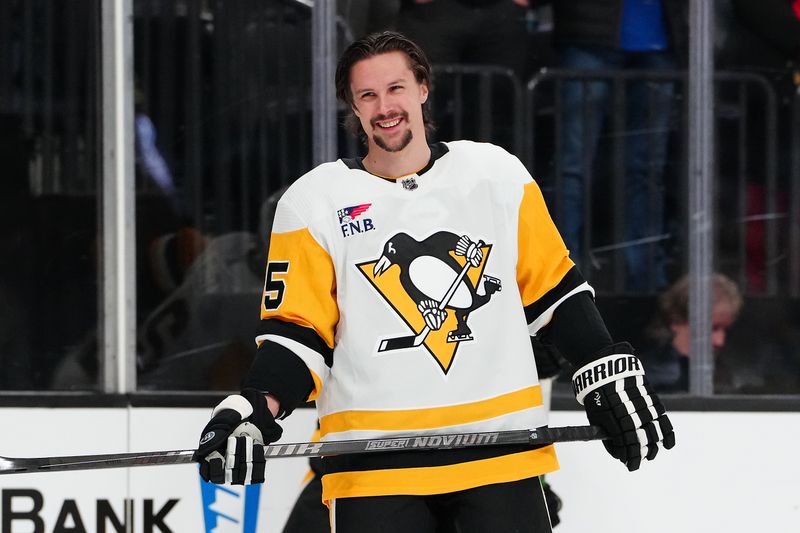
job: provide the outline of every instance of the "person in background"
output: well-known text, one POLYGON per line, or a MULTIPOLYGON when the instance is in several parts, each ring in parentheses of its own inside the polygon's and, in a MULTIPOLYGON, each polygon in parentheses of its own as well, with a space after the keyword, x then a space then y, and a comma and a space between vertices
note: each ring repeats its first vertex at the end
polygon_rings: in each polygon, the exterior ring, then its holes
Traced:
POLYGON ((394 29, 400 6, 401 0, 338 0, 336 4, 337 12, 343 21, 347 24, 348 41, 342 44, 346 45, 353 39, 374 32, 394 29))
POLYGON ((715 66, 717 70, 758 75, 764 86, 724 84, 717 92, 717 107, 737 110, 728 123, 719 125, 716 143, 720 151, 718 158, 720 220, 747 216, 743 224, 722 224, 720 261, 738 261, 738 244, 735 233, 744 228, 746 249, 744 289, 750 294, 764 294, 800 275, 791 265, 791 261, 779 260, 789 246, 784 237, 790 234, 790 207, 792 202, 793 130, 798 127, 794 110, 800 103, 800 2, 792 0, 718 0, 715 4, 715 40, 717 47, 715 66), (768 250, 769 232, 778 232, 779 249, 776 257, 768 250), (746 190, 739 191, 737 176, 743 172, 746 177, 746 190), (745 195, 745 213, 739 214, 740 195, 745 195), (770 185, 770 165, 774 168, 775 185, 770 185), (777 273, 776 282, 770 282, 771 271, 777 273), (775 124, 769 124, 770 112, 774 112, 775 124), (745 101, 741 102, 743 88, 749 88, 745 92, 745 101), (766 143, 760 142, 765 137, 774 141, 766 143), (742 127, 746 130, 745 138, 739 131, 742 127))
MULTIPOLYGON (((367 143, 367 156, 324 163, 295 181, 277 203, 267 262, 258 352, 240 393, 229 396, 214 408, 194 457, 206 482, 239 484, 264 483, 266 466, 263 445, 281 438, 281 420, 306 401, 316 401, 322 441, 536 428, 548 424, 530 337, 546 330, 559 352, 577 367, 572 386, 590 421, 606 431, 605 449, 631 472, 675 444, 674 431, 661 401, 652 390, 630 343, 613 341, 594 303, 592 289, 575 266, 548 213, 540 189, 518 159, 497 146, 467 141, 429 144, 426 130, 431 68, 423 49, 400 33, 383 31, 354 41, 341 55, 335 75, 337 96, 353 113, 347 122, 367 143)), ((558 468, 553 445, 539 446, 499 446, 327 456, 323 457, 322 498, 330 510, 332 530, 340 532, 433 533, 445 526, 463 533, 546 533, 552 530, 539 477, 558 468)))
MULTIPOLYGON (((529 38, 526 27, 528 11, 528 0, 402 0, 397 20, 397 30, 420 44, 435 67, 446 64, 479 67, 502 67, 513 73, 515 82, 522 83, 529 70, 527 49, 529 38)), ((522 111, 515 106, 513 86, 505 75, 492 75, 489 93, 481 93, 484 84, 475 76, 466 77, 460 82, 444 72, 434 72, 437 97, 432 109, 438 140, 447 140, 463 135, 481 141, 490 141, 513 152, 515 146, 514 117, 522 111), (457 94, 463 99, 460 106, 457 94)))
MULTIPOLYGON (((659 311, 655 321, 650 327, 649 335, 655 342, 655 348, 642 354, 642 359, 653 387, 660 392, 689 392, 689 360, 690 332, 688 311, 689 299, 689 276, 683 276, 666 290, 659 298, 659 311)), ((715 353, 725 346, 728 330, 735 322, 742 308, 743 300, 737 285, 729 277, 715 272, 712 277, 712 324, 711 343, 715 353)))
MULTIPOLYGON (((658 72, 667 72, 677 69, 686 56, 688 19, 688 0, 571 0, 553 2, 553 36, 559 67, 579 71, 619 70, 624 69, 658 72)), ((633 292, 663 288, 667 282, 665 269, 664 172, 675 88, 673 81, 641 79, 625 84, 624 179, 624 212, 617 215, 624 218, 626 289, 633 292)), ((583 236, 588 220, 584 220, 584 203, 591 188, 589 182, 605 114, 612 108, 612 82, 603 78, 564 82, 562 87, 561 146, 557 167, 561 169, 562 204, 557 206, 557 223, 573 258, 582 266, 588 254, 583 236)), ((539 0, 533 4, 550 3, 539 0)))
POLYGON ((528 5, 528 0, 402 0, 398 17, 398 29, 421 45, 433 64, 444 63, 495 64, 505 66, 522 76, 526 71, 526 56, 525 52, 526 34, 525 22, 528 5))

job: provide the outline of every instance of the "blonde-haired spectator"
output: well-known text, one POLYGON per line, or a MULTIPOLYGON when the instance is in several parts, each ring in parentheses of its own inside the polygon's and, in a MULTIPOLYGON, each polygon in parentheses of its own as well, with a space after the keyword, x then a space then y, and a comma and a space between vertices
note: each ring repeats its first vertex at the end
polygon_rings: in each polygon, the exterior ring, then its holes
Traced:
MULTIPOLYGON (((646 369, 650 383, 658 392, 688 392, 688 379, 690 332, 688 315, 689 293, 689 276, 683 276, 669 287, 659 298, 658 314, 647 335, 655 342, 655 347, 641 356, 646 369)), ((715 273, 711 277, 712 289, 712 324, 711 343, 715 354, 725 345, 728 330, 737 319, 743 303, 742 296, 736 283, 723 274, 715 273)))

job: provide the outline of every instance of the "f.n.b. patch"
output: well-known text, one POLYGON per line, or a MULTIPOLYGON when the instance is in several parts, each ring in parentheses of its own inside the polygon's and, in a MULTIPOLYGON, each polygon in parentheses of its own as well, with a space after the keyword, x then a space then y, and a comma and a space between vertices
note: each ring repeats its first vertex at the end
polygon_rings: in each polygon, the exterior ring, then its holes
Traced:
POLYGON ((344 238, 359 234, 376 229, 372 219, 362 215, 368 211, 372 204, 366 203, 347 207, 337 210, 340 228, 344 238))

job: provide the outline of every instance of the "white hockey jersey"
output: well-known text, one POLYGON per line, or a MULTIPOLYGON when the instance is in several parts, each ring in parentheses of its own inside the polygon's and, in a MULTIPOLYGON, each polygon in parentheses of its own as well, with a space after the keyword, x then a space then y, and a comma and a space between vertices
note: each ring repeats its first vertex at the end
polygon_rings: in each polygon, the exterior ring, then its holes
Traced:
MULTIPOLYGON (((518 159, 494 145, 461 141, 434 145, 431 164, 415 174, 392 180, 370 174, 351 160, 323 164, 297 180, 280 200, 274 220, 261 315, 264 320, 277 320, 297 326, 299 334, 271 332, 257 339, 281 344, 302 359, 312 374, 322 440, 487 431, 541 427, 547 423, 529 336, 549 321, 556 306, 574 293, 591 289, 579 275, 547 211, 540 190, 518 159), (319 350, 320 343, 304 342, 310 331, 330 350, 319 350)), ((441 493, 538 475, 557 469, 554 449, 550 446, 526 451, 495 450, 478 456, 462 455, 445 464, 403 464, 403 469, 386 465, 331 472, 323 478, 324 498, 402 493, 415 494, 441 493)))

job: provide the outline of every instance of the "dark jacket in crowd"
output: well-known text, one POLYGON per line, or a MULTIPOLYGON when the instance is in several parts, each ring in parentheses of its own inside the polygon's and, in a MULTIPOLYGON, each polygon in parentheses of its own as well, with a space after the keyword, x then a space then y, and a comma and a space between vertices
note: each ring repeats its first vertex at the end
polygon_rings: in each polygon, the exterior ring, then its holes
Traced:
MULTIPOLYGON (((554 27, 553 37, 556 45, 599 46, 609 48, 619 48, 623 7, 623 0, 537 0, 535 4, 552 3, 554 27)), ((685 58, 688 46, 688 0, 661 0, 669 38, 678 58, 685 58)))
POLYGON ((793 9, 791 0, 733 0, 733 5, 740 20, 753 31, 778 51, 783 57, 796 63, 800 61, 800 19, 793 9))
POLYGON ((649 383, 659 393, 688 392, 689 374, 689 358, 681 354, 668 342, 644 351, 639 355, 646 371, 649 383))

